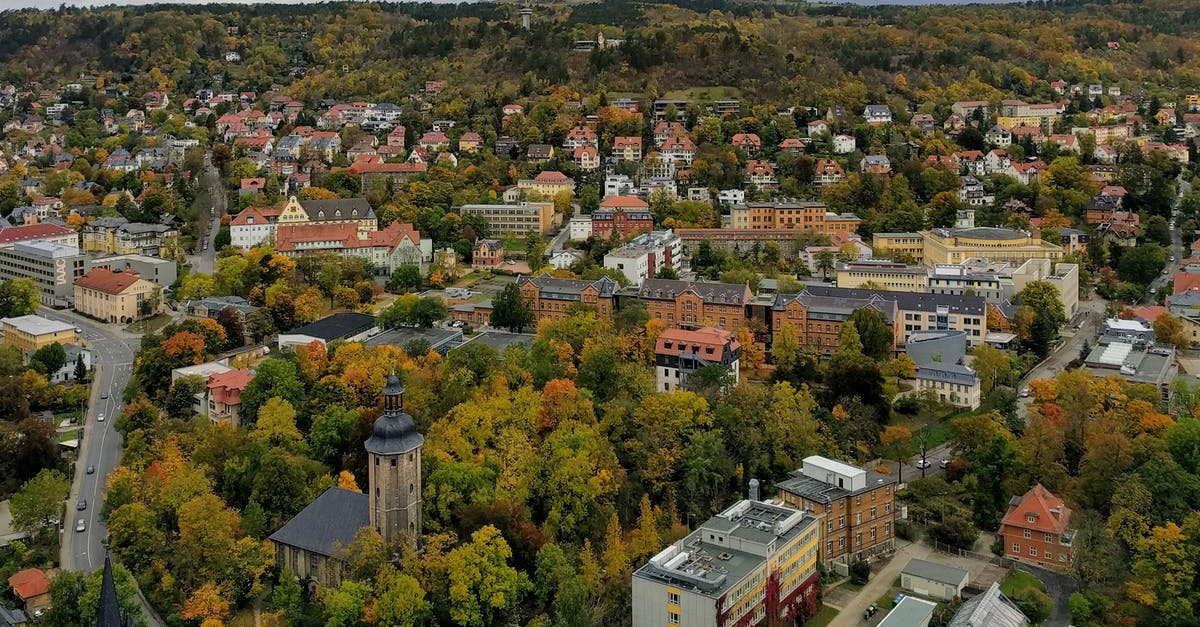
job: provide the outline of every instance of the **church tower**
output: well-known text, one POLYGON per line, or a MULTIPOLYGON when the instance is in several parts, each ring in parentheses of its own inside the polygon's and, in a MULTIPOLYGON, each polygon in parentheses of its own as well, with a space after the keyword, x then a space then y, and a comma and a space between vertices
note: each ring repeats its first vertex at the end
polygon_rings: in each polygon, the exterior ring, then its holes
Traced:
POLYGON ((368 462, 370 510, 369 517, 371 525, 389 545, 408 533, 414 543, 422 532, 422 503, 421 454, 424 438, 417 431, 412 417, 403 411, 403 388, 396 374, 391 374, 384 390, 384 412, 374 423, 371 437, 364 444, 369 457, 368 462))

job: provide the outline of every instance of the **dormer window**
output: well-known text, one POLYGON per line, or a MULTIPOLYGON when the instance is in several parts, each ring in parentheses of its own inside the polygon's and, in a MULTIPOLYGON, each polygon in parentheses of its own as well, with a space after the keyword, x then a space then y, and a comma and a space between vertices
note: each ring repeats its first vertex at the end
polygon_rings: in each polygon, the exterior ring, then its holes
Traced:
POLYGON ((1037 519, 1037 515, 1032 513, 1028 513, 1026 517, 1027 522, 1030 523, 1035 523, 1037 519))

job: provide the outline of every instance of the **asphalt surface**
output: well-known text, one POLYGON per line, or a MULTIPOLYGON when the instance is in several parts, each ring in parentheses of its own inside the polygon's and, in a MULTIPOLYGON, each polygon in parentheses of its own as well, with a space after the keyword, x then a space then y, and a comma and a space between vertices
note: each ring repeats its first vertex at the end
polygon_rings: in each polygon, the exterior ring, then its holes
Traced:
POLYGON ((1053 608, 1050 616, 1045 623, 1048 627, 1068 627, 1070 623, 1070 614, 1069 601, 1070 595, 1077 590, 1077 583, 1074 578, 1066 574, 1023 563, 1017 562, 1016 568, 1027 572, 1035 576, 1045 584, 1047 593, 1053 602, 1053 608))
POLYGON ((90 572, 102 566, 105 551, 102 541, 106 539, 107 532, 100 514, 108 474, 120 463, 121 437, 114 425, 115 416, 122 410, 121 397, 131 375, 134 351, 141 341, 138 336, 66 311, 42 309, 39 315, 73 324, 82 329, 84 340, 91 351, 96 373, 85 417, 68 508, 69 516, 65 522, 61 547, 61 565, 70 570, 90 572), (86 510, 76 510, 78 499, 87 499, 86 510), (82 518, 87 528, 82 532, 75 531, 77 523, 82 518), (85 472, 89 465, 96 470, 92 475, 85 472))
POLYGON ((217 169, 206 158, 206 168, 200 182, 205 191, 212 202, 210 218, 202 237, 197 240, 197 251, 192 255, 188 255, 188 263, 194 272, 209 274, 214 273, 216 252, 214 244, 222 216, 226 214, 226 205, 227 197, 225 188, 217 169), (209 244, 206 250, 201 244, 205 241, 209 244))

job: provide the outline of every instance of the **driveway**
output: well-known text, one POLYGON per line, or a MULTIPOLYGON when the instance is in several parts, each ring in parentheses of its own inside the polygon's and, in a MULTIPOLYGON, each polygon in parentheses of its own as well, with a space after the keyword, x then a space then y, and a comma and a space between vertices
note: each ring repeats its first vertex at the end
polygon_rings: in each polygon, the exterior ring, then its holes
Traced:
POLYGON ((1076 581, 1068 575, 1061 573, 1018 562, 1016 568, 1032 574, 1045 584, 1047 591, 1053 602, 1053 609, 1050 617, 1045 624, 1050 627, 1067 627, 1070 623, 1069 596, 1078 589, 1076 581))

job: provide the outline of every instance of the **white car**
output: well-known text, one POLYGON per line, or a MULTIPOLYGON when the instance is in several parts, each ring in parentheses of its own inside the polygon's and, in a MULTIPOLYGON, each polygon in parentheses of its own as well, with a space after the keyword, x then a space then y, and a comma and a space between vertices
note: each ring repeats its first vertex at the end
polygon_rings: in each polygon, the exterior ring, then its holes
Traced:
POLYGON ((86 524, 85 519, 79 518, 75 527, 76 532, 82 532, 86 530, 86 524))
POLYGON ((101 413, 100 413, 97 418, 97 422, 101 422, 105 421, 105 414, 101 413))
POLYGON ((924 469, 928 468, 933 464, 926 459, 923 458, 914 463, 916 468, 920 469, 924 469))
POLYGON ((1029 388, 1026 387, 1021 391, 1020 396, 1025 398, 1030 397, 1030 392, 1029 388))

